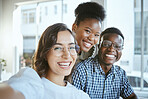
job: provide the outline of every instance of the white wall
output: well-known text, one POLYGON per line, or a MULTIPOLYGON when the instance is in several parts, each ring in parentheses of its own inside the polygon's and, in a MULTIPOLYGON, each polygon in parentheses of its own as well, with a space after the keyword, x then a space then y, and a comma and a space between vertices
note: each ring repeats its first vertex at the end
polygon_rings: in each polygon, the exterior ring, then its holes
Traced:
POLYGON ((131 71, 133 67, 133 63, 134 49, 134 1, 132 0, 106 0, 106 10, 107 14, 106 21, 106 27, 105 25, 106 29, 108 27, 116 27, 120 29, 123 34, 125 38, 125 42, 124 46, 125 45, 123 50, 123 54, 120 61, 117 63, 120 65, 125 69, 128 71, 131 71), (127 65, 126 66, 126 61, 129 61, 129 64, 127 65))
MULTIPOLYGON (((0 0, 0 27, 1 25, 0 30, 1 30, 0 33, 0 58, 2 58, 6 59, 7 63, 7 64, 6 68, 8 72, 16 73, 14 72, 16 71, 15 68, 16 63, 15 58, 16 58, 15 55, 20 54, 22 52, 18 50, 16 54, 15 49, 17 49, 15 48, 20 49, 20 43, 22 43, 22 39, 20 39, 21 35, 17 30, 17 32, 13 31, 13 15, 15 8, 15 3, 17 3, 21 1, 31 1, 29 0, 0 0)), ((18 57, 17 58, 18 60, 18 57)))

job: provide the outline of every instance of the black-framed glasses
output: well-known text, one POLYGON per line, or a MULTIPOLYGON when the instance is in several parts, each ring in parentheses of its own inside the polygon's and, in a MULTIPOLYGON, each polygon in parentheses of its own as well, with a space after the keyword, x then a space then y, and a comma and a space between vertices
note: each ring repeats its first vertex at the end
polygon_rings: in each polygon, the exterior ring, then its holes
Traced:
POLYGON ((108 40, 104 40, 102 43, 102 46, 108 48, 110 48, 113 44, 114 49, 119 51, 123 50, 123 44, 121 44, 114 42, 114 43, 108 40))

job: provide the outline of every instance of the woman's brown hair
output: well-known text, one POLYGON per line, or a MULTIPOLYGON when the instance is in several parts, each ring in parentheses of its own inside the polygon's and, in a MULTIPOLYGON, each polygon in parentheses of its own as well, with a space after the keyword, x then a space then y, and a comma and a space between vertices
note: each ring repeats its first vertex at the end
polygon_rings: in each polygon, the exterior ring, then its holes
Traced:
POLYGON ((57 23, 55 24, 50 26, 45 30, 41 36, 40 40, 39 41, 37 51, 35 53, 33 60, 33 68, 36 70, 40 77, 46 76, 47 73, 49 68, 48 63, 46 59, 46 56, 48 52, 55 44, 57 40, 57 38, 58 32, 62 31, 66 31, 67 30, 72 34, 71 30, 69 30, 65 24, 61 23, 57 23))

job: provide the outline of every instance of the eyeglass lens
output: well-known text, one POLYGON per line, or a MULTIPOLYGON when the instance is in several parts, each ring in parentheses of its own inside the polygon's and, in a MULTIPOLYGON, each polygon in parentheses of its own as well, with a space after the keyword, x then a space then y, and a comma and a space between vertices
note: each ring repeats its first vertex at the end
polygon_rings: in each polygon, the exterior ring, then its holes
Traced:
POLYGON ((118 50, 122 50, 123 49, 123 45, 121 44, 115 43, 117 42, 114 43, 108 40, 104 40, 102 43, 104 48, 105 47, 108 48, 112 46, 112 43, 114 48, 114 49, 118 50))
POLYGON ((69 46, 68 48, 61 46, 54 46, 53 49, 53 51, 56 56, 60 56, 64 54, 66 52, 64 51, 68 51, 71 55, 76 55, 77 54, 76 49, 76 47, 74 46, 69 46))

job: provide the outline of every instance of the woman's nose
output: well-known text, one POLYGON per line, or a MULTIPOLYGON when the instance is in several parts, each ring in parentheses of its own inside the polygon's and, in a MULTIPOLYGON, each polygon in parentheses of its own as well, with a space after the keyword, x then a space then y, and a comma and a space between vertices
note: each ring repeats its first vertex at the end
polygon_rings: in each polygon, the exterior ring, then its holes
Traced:
POLYGON ((65 58, 66 58, 70 57, 70 53, 68 49, 64 49, 62 57, 63 56, 65 58))
POLYGON ((90 36, 88 37, 90 41, 93 41, 95 38, 94 34, 90 34, 92 35, 88 35, 90 36))

